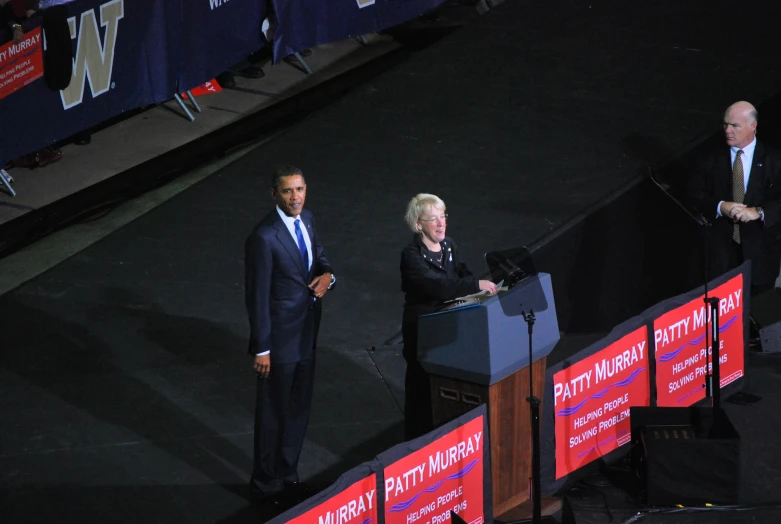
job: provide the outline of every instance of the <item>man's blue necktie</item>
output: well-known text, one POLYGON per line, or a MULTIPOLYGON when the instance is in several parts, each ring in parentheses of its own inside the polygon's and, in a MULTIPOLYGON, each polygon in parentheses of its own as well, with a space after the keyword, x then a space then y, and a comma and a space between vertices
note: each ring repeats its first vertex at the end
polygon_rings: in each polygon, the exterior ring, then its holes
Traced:
POLYGON ((295 225, 295 230, 299 249, 304 266, 305 270, 308 271, 309 267, 309 261, 307 249, 306 245, 300 225, 300 219, 296 219, 294 223, 295 225))

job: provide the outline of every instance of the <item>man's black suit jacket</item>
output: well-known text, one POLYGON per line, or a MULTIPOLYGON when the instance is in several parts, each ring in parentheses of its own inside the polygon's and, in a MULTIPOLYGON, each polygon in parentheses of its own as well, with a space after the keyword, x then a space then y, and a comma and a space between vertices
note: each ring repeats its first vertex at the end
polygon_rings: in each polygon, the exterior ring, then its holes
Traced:
MULTIPOLYGON (((760 220, 740 224, 741 247, 743 258, 752 260, 752 285, 772 285, 779 272, 781 257, 779 250, 779 239, 781 232, 781 153, 757 140, 744 202, 749 207, 762 207, 765 214, 764 222, 760 220)), ((732 190, 732 161, 729 147, 725 146, 702 157, 692 182, 692 193, 699 211, 712 222, 712 241, 711 256, 718 258, 725 254, 732 241, 733 221, 727 217, 717 217, 717 208, 720 201, 733 201, 732 190)))
POLYGON ((297 244, 275 208, 256 227, 247 239, 245 247, 245 299, 249 317, 250 329, 249 353, 254 355, 270 350, 272 368, 274 363, 290 363, 308 360, 313 357, 314 343, 316 339, 320 301, 314 300, 308 285, 315 276, 333 272, 320 244, 315 229, 312 213, 306 210, 302 211, 300 218, 305 226, 311 242, 313 263, 310 270, 305 269, 297 244))

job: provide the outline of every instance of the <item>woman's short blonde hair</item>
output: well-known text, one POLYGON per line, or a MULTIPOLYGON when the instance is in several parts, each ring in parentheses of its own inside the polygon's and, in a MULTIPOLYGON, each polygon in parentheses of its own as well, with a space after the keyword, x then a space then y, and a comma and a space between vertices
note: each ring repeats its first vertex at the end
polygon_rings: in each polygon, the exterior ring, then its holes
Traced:
POLYGON ((424 213, 429 212, 433 206, 443 212, 446 210, 445 202, 437 196, 432 194, 420 193, 411 199, 407 207, 405 219, 410 229, 415 233, 419 233, 420 231, 417 226, 418 220, 424 213))

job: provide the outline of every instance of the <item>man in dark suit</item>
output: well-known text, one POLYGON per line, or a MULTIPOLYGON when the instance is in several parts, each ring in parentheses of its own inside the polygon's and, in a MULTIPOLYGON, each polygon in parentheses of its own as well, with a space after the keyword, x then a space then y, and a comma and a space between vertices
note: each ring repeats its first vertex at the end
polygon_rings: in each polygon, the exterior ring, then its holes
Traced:
POLYGON ((757 110, 748 102, 740 101, 730 106, 725 112, 723 125, 727 147, 703 157, 693 180, 693 195, 700 210, 713 223, 709 254, 709 278, 716 277, 748 260, 752 261, 752 291, 754 295, 773 288, 781 266, 781 251, 779 247, 780 228, 775 227, 781 222, 781 153, 756 140, 757 110))
POLYGON ((249 352, 253 357, 253 367, 257 374, 257 391, 254 442, 254 465, 250 486, 252 501, 282 509, 312 494, 298 479, 297 468, 310 412, 314 372, 315 346, 321 310, 321 300, 335 282, 332 270, 317 237, 312 213, 303 209, 306 195, 306 184, 302 172, 291 165, 277 168, 272 178, 271 194, 277 206, 258 225, 248 238, 245 246, 246 302, 250 326, 249 352))

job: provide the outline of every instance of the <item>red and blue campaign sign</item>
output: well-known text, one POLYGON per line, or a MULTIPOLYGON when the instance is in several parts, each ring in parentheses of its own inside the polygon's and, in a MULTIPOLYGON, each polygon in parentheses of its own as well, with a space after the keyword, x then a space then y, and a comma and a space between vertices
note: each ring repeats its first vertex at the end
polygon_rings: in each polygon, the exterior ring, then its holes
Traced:
POLYGON ((555 373, 553 377, 556 480, 590 462, 603 456, 631 440, 629 410, 631 406, 650 406, 650 383, 647 351, 648 347, 647 328, 643 325, 601 350, 555 373))
POLYGON ((345 489, 339 492, 297 517, 285 519, 285 522, 299 524, 369 524, 378 522, 378 516, 376 490, 376 474, 372 474, 354 483, 345 489))
POLYGON ((42 39, 41 27, 39 27, 25 33, 23 40, 17 44, 10 42, 0 46, 0 100, 43 76, 42 39))
POLYGON ((484 415, 480 415, 449 432, 434 441, 386 466, 384 470, 384 511, 386 524, 442 524, 450 521, 450 511, 455 512, 469 524, 480 524, 484 522, 484 452, 486 440, 484 436, 484 415))
MULTIPOLYGON (((705 398, 705 382, 711 370, 710 358, 713 349, 705 344, 706 319, 710 320, 710 309, 704 305, 704 294, 660 316, 653 322, 656 366, 657 405, 668 407, 687 407, 705 398)), ((709 292, 709 296, 719 297, 719 356, 721 381, 721 388, 744 375, 744 325, 743 321, 744 301, 743 275, 739 274, 709 292)))

